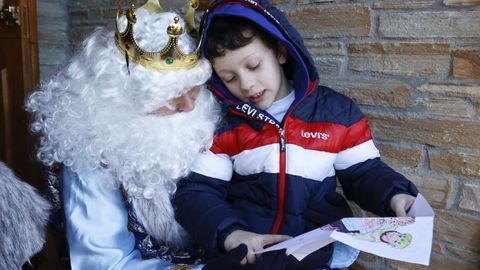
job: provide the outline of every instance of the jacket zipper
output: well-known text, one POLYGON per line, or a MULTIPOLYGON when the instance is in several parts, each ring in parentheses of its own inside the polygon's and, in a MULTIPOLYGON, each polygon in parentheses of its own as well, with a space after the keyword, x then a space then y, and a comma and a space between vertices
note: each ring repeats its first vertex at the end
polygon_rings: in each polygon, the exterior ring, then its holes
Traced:
MULTIPOLYGON (((287 123, 287 119, 289 118, 291 114, 301 102, 308 95, 305 95, 300 101, 289 110, 285 116, 283 128, 281 127, 279 128, 280 148, 280 160, 278 188, 278 210, 274 225, 271 231, 271 234, 276 234, 278 233, 283 219, 285 200, 286 171, 286 143, 285 132, 287 123)), ((317 81, 311 82, 307 93, 311 91, 317 83, 317 81)))
POLYGON ((278 210, 274 225, 271 232, 273 234, 277 234, 280 228, 283 219, 284 207, 284 203, 286 175, 286 145, 285 132, 283 128, 279 128, 280 146, 280 165, 279 172, 278 191, 278 195, 277 199, 278 203, 278 210))

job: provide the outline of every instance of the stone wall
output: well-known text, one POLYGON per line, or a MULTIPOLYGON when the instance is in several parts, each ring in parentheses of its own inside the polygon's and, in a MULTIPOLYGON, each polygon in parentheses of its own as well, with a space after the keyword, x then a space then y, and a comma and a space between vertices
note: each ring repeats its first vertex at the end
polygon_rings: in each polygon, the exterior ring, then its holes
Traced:
POLYGON ((480 263, 480 32, 480 0, 372 1, 348 1, 310 0, 274 1, 285 12, 293 24, 300 30, 315 60, 321 75, 321 83, 328 85, 355 99, 369 117, 374 137, 385 161, 413 181, 434 207, 436 214, 433 251, 430 267, 421 267, 363 254, 354 269, 479 269, 480 263))
MULTIPOLYGON (((405 1, 343 0, 273 0, 287 15, 291 21, 301 32, 310 51, 313 55, 321 75, 321 83, 332 87, 353 98, 369 117, 375 140, 386 162, 412 180, 435 208, 436 215, 433 251, 430 268, 402 263, 364 254, 352 269, 442 269, 469 270, 479 269, 480 263, 480 34, 480 0, 409 0, 405 1)), ((69 30, 69 43, 72 48, 97 26, 102 25, 112 28, 116 0, 91 0, 75 1, 69 0, 68 4, 69 30)), ((47 0, 39 0, 39 10, 46 5, 47 0)), ((64 32, 59 31, 49 40, 55 40, 64 32)), ((48 61, 51 57, 41 57, 42 65, 48 61)), ((47 3, 57 2, 62 6, 65 1, 55 0, 47 3)), ((164 1, 172 4, 178 1, 164 1)))
POLYGON ((66 1, 62 0, 37 0, 38 33, 40 70, 40 75, 41 79, 45 79, 49 76, 55 74, 70 54, 69 43, 67 36, 68 26, 68 18, 66 1))

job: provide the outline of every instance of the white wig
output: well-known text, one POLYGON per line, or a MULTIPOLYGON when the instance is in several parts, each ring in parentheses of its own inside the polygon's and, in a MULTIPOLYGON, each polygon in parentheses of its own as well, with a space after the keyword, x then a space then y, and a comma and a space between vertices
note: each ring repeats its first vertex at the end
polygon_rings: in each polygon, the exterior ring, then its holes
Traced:
MULTIPOLYGON (((187 175, 196 153, 210 147, 216 122, 218 118, 218 107, 212 94, 203 85, 193 111, 166 116, 156 116, 149 113, 167 104, 169 100, 181 95, 195 86, 204 84, 211 76, 211 67, 207 60, 201 59, 193 69, 165 72, 154 71, 135 63, 130 62, 130 75, 127 71, 125 58, 115 45, 114 33, 103 29, 98 29, 83 42, 83 48, 72 60, 66 68, 30 96, 26 105, 28 111, 34 113, 33 131, 41 134, 37 157, 45 164, 62 163, 81 175, 84 170, 108 170, 111 176, 107 183, 116 188, 122 184, 133 201, 139 219, 154 238, 170 242, 177 241, 175 232, 181 233, 174 223, 174 214, 168 197, 175 191, 175 184, 178 179, 187 175)), ((139 8, 135 28, 135 37, 140 46, 149 51, 157 51, 164 47, 168 40, 166 29, 176 15, 172 13, 153 13, 139 8)), ((192 52, 197 45, 184 33, 179 39, 179 48, 185 52, 192 52)))

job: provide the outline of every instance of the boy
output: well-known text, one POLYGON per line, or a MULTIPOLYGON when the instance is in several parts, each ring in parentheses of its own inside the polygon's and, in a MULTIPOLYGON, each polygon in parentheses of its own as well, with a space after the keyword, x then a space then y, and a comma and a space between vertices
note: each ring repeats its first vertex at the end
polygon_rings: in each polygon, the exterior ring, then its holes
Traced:
MULTIPOLYGON (((203 27, 204 39, 203 52, 215 69, 210 82, 212 90, 224 104, 225 118, 217 133, 212 147, 197 158, 190 176, 180 184, 173 200, 177 219, 193 238, 211 252, 228 251, 244 242, 248 247, 250 252, 241 264, 254 263, 256 258, 253 252, 263 247, 324 225, 352 214, 344 198, 335 192, 337 176, 348 199, 353 200, 363 208, 381 216, 405 216, 417 193, 415 186, 380 160, 378 151, 373 143, 366 118, 351 100, 328 88, 318 85, 318 74, 298 32, 290 25, 283 14, 266 1, 214 1, 205 15, 203 27)), ((336 243, 319 250, 298 263, 294 268, 348 267, 355 259, 359 252, 336 243)))

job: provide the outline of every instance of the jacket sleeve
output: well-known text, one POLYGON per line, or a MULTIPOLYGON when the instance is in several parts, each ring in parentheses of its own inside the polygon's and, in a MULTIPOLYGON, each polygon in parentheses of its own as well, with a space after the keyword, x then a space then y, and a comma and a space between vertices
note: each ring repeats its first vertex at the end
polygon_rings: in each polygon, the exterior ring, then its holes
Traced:
POLYGON ((377 157, 351 166, 343 170, 337 170, 337 175, 347 198, 354 201, 363 209, 374 213, 379 216, 396 216, 390 206, 390 200, 394 195, 403 193, 416 196, 418 192, 414 184, 407 179, 402 175, 395 171, 377 157))
POLYGON ((215 154, 211 150, 201 154, 196 158, 194 166, 191 168, 192 172, 186 179, 181 180, 172 201, 175 209, 176 219, 186 230, 193 238, 198 243, 211 252, 220 252, 222 249, 218 246, 224 243, 218 243, 221 237, 221 233, 236 227, 245 229, 247 225, 238 215, 231 205, 227 200, 228 186, 233 173, 232 162, 227 154, 215 154))
MULTIPOLYGON (((107 185, 106 174, 99 171, 77 174, 68 168, 64 168, 62 175, 63 208, 65 216, 66 231, 70 255, 71 270, 82 269, 97 269, 150 270, 154 269, 161 270, 173 269, 174 265, 168 262, 158 259, 143 259, 140 253, 135 247, 135 239, 133 235, 128 229, 128 217, 126 208, 120 191, 107 185)), ((201 269, 200 265, 193 269, 201 269)))
POLYGON ((355 201, 362 209, 372 212, 380 216, 396 216, 390 206, 390 200, 394 195, 402 193, 416 196, 418 192, 414 184, 380 160, 380 154, 373 142, 371 133, 368 123, 367 117, 363 115, 352 101, 347 117, 353 120, 351 124, 346 127, 342 144, 341 150, 338 154, 335 163, 336 173, 347 199, 355 201))

